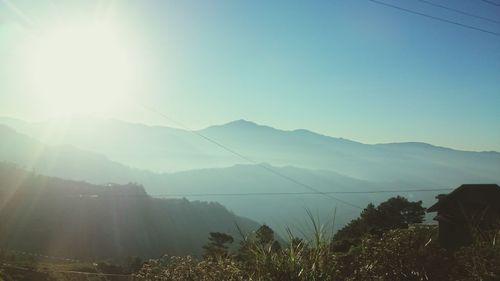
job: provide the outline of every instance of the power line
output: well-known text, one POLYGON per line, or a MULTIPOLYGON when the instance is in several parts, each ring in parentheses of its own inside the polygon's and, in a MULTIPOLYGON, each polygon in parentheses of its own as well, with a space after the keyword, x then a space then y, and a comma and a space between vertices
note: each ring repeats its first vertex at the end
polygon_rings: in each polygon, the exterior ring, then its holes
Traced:
POLYGON ((133 197, 137 197, 147 199, 151 197, 155 198, 178 197, 228 197, 235 196, 233 197, 244 196, 281 196, 294 195, 298 196, 303 195, 313 195, 336 194, 369 194, 392 193, 406 193, 429 192, 451 191, 455 188, 435 188, 431 189, 419 189, 377 190, 355 191, 336 191, 304 192, 258 192, 236 193, 169 193, 148 195, 146 194, 107 194, 97 193, 65 195, 59 195, 55 197, 62 197, 76 199, 88 199, 93 200, 115 198, 120 197, 124 197, 128 198, 133 197))
POLYGON ((147 106, 143 104, 139 104, 145 109, 155 113, 172 122, 180 126, 186 130, 225 150, 233 154, 246 161, 256 165, 261 168, 269 172, 300 186, 316 193, 324 196, 349 206, 353 207, 357 209, 364 209, 359 206, 331 195, 327 193, 321 191, 315 188, 308 184, 302 182, 286 175, 270 167, 256 161, 234 150, 211 138, 206 136, 200 132, 192 130, 183 124, 179 122, 151 107, 147 106))
POLYGON ((451 24, 465 28, 481 32, 500 37, 500 33, 488 30, 473 26, 450 20, 431 15, 416 11, 402 7, 394 5, 384 2, 376 0, 366 0, 373 3, 396 9, 417 15, 432 19, 434 20, 443 22, 451 24))
POLYGON ((176 193, 168 194, 162 194, 154 195, 154 197, 165 197, 169 196, 174 197, 213 197, 222 196, 226 197, 239 196, 272 196, 295 195, 312 195, 335 194, 372 194, 383 193, 424 192, 430 192, 449 191, 454 189, 452 188, 440 188, 438 189, 412 189, 390 190, 382 190, 360 191, 332 191, 317 193, 319 192, 264 192, 242 193, 196 193, 174 194, 176 193))
POLYGON ((489 0, 482 0, 483 2, 496 6, 500 6, 500 4, 489 0))
POLYGON ((500 24, 500 21, 485 17, 478 15, 473 14, 466 12, 453 8, 439 4, 426 0, 416 0, 418 1, 437 7, 451 11, 468 16, 484 20, 495 23, 500 24))

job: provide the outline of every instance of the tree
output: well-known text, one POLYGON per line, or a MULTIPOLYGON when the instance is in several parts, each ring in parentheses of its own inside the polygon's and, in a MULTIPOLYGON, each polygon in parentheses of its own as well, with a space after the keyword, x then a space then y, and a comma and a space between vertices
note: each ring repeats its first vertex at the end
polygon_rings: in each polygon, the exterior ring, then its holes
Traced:
POLYGON ((256 241, 262 245, 266 245, 271 244, 274 240, 274 232, 271 228, 264 224, 256 231, 256 241))
POLYGON ((264 224, 255 231, 254 235, 248 236, 244 236, 244 239, 240 241, 240 246, 237 252, 236 258, 241 261, 243 261, 248 264, 255 261, 255 254, 259 252, 272 253, 277 252, 281 250, 281 246, 278 241, 275 241, 274 236, 274 231, 268 226, 264 224))
POLYGON ((406 198, 399 196, 391 198, 390 199, 382 203, 376 208, 379 213, 380 220, 378 226, 385 229, 407 228, 409 224, 421 223, 425 215, 425 209, 422 205, 422 201, 414 202, 409 202, 406 198))
POLYGON ((334 240, 338 241, 343 240, 358 241, 367 234, 375 234, 379 235, 388 230, 395 229, 408 228, 408 225, 422 222, 425 215, 425 209, 422 205, 422 201, 412 202, 403 197, 398 196, 389 199, 376 207, 371 203, 362 211, 359 218, 353 220, 347 225, 336 233, 334 240))
POLYGON ((203 248, 205 251, 204 257, 223 257, 228 256, 228 248, 227 244, 230 244, 234 242, 233 237, 227 234, 218 232, 211 232, 209 235, 208 242, 203 248))

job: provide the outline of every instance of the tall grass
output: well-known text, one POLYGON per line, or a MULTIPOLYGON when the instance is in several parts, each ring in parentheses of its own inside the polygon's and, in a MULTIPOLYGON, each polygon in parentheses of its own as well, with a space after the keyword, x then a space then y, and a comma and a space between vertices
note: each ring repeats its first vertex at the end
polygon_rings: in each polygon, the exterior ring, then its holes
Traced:
POLYGON ((422 281, 437 280, 441 281, 500 280, 500 246, 498 240, 500 233, 496 231, 487 231, 475 236, 474 244, 454 252, 444 250, 436 242, 436 227, 429 226, 390 230, 379 236, 367 236, 345 253, 335 252, 327 223, 323 224, 308 211, 309 225, 309 236, 304 236, 305 232, 299 237, 294 234, 290 227, 286 228, 287 243, 281 248, 277 248, 271 243, 261 243, 256 240, 254 233, 245 233, 240 229, 241 240, 240 247, 228 256, 200 260, 190 257, 166 257, 162 259, 149 261, 137 275, 136 280, 161 281, 193 280, 200 281, 231 281, 235 280, 260 281, 338 281, 342 280, 353 281, 370 280, 391 281, 406 280, 422 281))

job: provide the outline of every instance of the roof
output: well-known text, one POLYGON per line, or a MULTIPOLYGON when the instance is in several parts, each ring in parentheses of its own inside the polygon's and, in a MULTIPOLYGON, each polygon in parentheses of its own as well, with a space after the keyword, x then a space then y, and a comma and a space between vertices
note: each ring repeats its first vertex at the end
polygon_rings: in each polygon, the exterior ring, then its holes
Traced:
POLYGON ((485 203, 496 202, 500 203, 500 187, 496 184, 463 184, 454 190, 450 193, 446 195, 440 195, 437 197, 439 201, 428 209, 427 212, 434 212, 438 211, 441 207, 451 201, 458 199, 462 199, 466 198, 467 201, 472 202, 483 202, 485 203))

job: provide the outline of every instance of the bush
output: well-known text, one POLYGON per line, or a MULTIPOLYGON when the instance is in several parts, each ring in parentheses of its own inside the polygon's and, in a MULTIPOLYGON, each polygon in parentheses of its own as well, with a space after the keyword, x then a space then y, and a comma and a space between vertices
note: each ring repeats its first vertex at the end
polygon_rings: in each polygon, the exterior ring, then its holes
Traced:
POLYGON ((145 263, 141 270, 135 275, 136 280, 159 281, 210 281, 221 280, 232 281, 249 280, 237 266, 233 260, 227 258, 219 259, 211 259, 199 261, 189 256, 187 257, 167 257, 157 260, 151 260, 145 263))
POLYGON ((461 249, 455 253, 456 263, 456 268, 454 271, 454 275, 456 276, 456 280, 482 280, 487 281, 500 280, 500 246, 497 240, 500 236, 500 232, 496 231, 491 231, 480 236, 476 236, 472 245, 461 249))
POLYGON ((380 238, 376 237, 368 237, 362 240, 361 245, 351 254, 355 256, 355 270, 351 276, 349 276, 350 280, 366 280, 372 278, 375 280, 416 280, 447 280, 451 267, 453 263, 451 255, 437 245, 434 241, 435 229, 427 227, 416 227, 416 228, 392 230, 385 232, 380 238))
POLYGON ((455 252, 446 250, 437 243, 437 226, 411 226, 406 229, 394 229, 372 235, 366 235, 355 245, 339 245, 339 241, 328 239, 324 232, 324 228, 312 219, 314 233, 311 241, 295 237, 288 229, 289 241, 285 248, 278 247, 270 234, 273 233, 267 227, 257 235, 244 235, 239 251, 219 256, 211 256, 201 260, 191 257, 167 257, 146 262, 136 276, 137 281, 178 281, 182 280, 205 281, 244 281, 279 281, 283 280, 292 281, 363 281, 367 280, 388 281, 426 281, 431 280, 448 281, 467 281, 480 280, 487 281, 500 280, 500 246, 497 242, 500 233, 493 231, 476 235, 474 243, 455 252), (343 251, 339 252, 340 247, 343 251))

